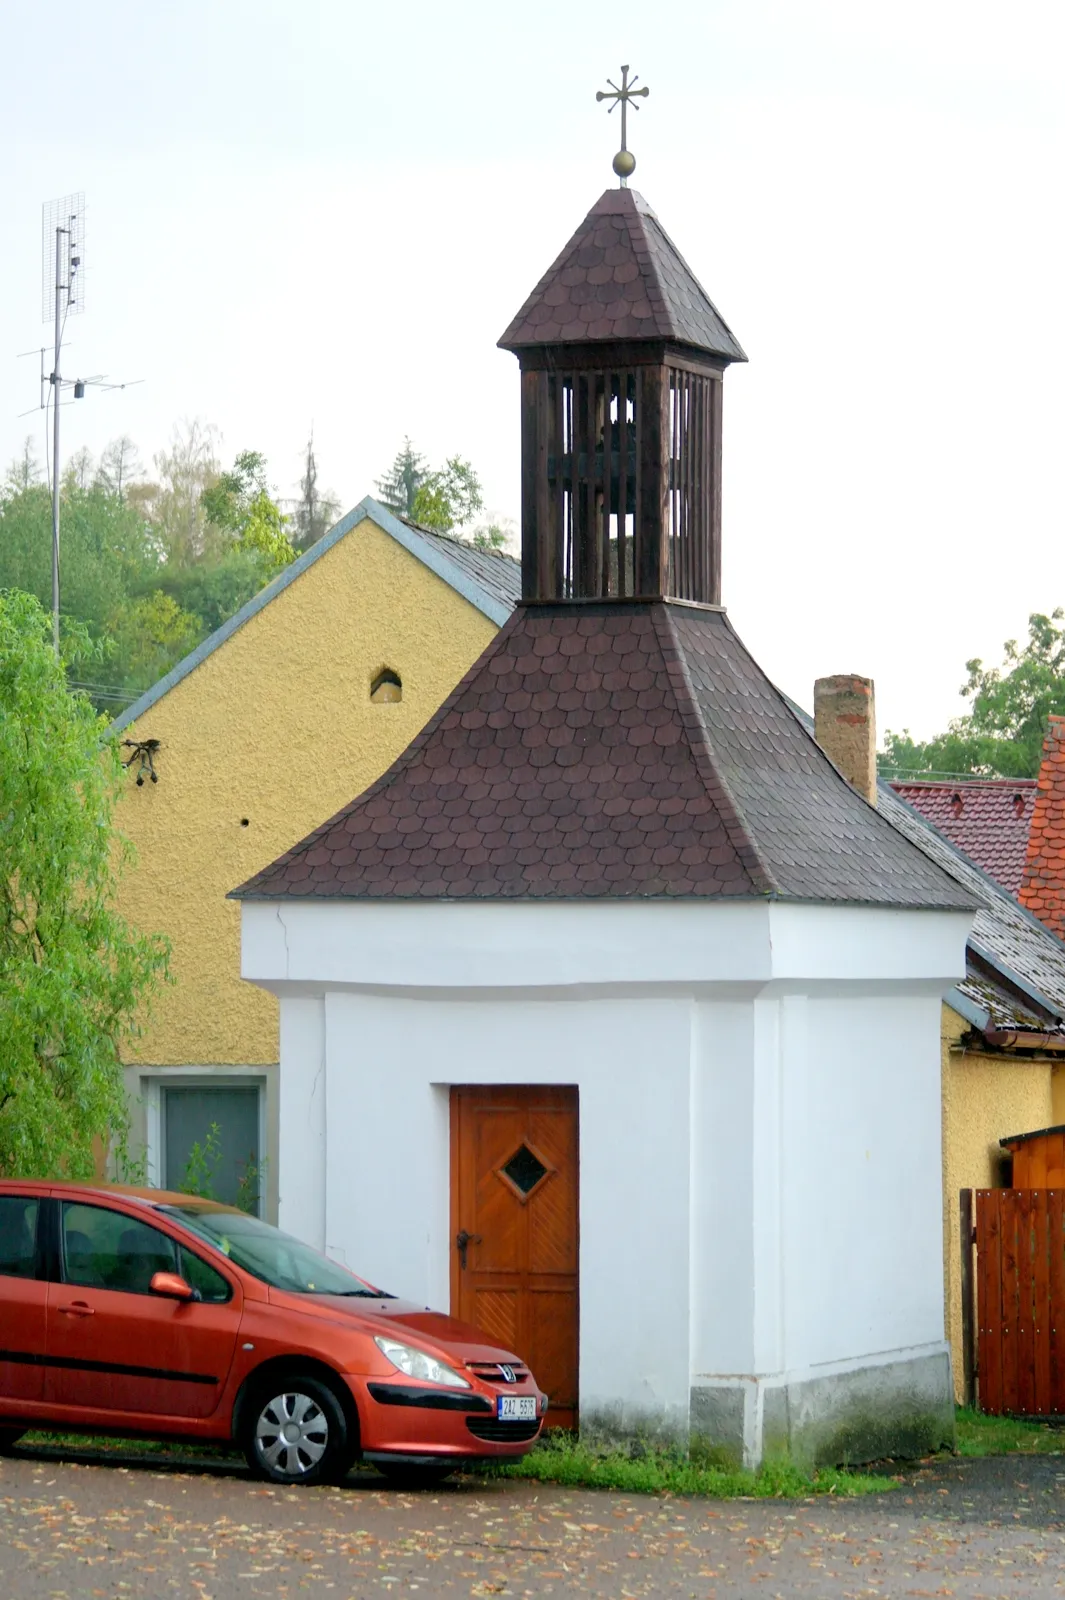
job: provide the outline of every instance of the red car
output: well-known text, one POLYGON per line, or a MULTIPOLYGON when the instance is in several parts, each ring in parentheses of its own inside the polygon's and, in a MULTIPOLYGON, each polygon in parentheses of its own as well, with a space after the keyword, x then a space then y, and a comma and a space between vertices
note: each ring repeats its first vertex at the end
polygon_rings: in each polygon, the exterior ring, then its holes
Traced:
POLYGON ((434 1482, 473 1459, 521 1457, 539 1434, 547 1405, 525 1363, 470 1326, 387 1295, 309 1247, 241 1211, 180 1194, 106 1186, 0 1180, 0 1450, 30 1428, 239 1443, 253 1472, 284 1484, 336 1481, 360 1458, 405 1481, 434 1482))

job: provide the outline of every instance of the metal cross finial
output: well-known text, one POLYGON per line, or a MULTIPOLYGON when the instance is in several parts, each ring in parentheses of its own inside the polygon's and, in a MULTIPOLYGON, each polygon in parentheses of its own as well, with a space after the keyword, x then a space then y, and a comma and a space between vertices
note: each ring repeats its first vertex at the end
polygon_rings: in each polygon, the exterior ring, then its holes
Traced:
POLYGON ((635 167, 635 159, 627 147, 627 108, 631 101, 635 111, 640 107, 634 103, 638 98, 645 98, 650 94, 647 87, 635 88, 639 76, 634 76, 631 85, 628 80, 629 65, 621 65, 622 82, 620 89, 612 80, 608 80, 610 91, 597 91, 596 97, 597 103, 607 99, 613 102, 609 108, 610 114, 617 104, 621 104, 621 147, 612 162, 613 169, 620 179, 620 186, 624 188, 635 167))

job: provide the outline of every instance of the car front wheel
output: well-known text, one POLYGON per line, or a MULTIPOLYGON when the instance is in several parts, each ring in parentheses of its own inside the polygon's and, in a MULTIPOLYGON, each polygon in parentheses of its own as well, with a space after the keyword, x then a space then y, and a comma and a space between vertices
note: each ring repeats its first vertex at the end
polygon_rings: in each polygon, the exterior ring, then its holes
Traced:
POLYGON ((285 1376, 259 1388, 246 1408, 242 1444, 249 1466, 255 1474, 286 1485, 334 1482, 348 1473, 356 1452, 341 1404, 332 1389, 316 1377, 299 1373, 285 1376))

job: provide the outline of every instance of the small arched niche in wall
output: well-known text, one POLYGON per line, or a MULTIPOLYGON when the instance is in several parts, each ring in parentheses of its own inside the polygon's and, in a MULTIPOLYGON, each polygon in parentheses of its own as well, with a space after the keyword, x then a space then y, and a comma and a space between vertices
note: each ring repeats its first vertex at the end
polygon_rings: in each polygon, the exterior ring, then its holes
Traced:
POLYGON ((403 693, 401 680, 397 673, 389 669, 382 669, 371 682, 370 699, 374 704, 388 704, 401 702, 403 693))

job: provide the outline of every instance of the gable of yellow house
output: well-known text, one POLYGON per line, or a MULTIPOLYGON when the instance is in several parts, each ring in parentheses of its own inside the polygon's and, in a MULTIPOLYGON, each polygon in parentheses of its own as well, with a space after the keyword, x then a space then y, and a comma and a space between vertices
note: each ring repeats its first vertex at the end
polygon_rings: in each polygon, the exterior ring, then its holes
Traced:
POLYGON ((269 1217, 276 1216, 278 1009, 276 999, 240 978, 240 908, 225 895, 374 781, 404 749, 506 621, 520 590, 520 570, 515 560, 409 526, 368 497, 113 724, 132 758, 118 824, 135 845, 136 861, 119 888, 121 910, 137 927, 164 931, 171 941, 174 983, 157 997, 147 1027, 127 1052, 126 1077, 133 1108, 134 1147, 144 1153, 149 1181, 169 1186, 183 1182, 194 1144, 205 1154, 218 1198, 241 1199, 269 1217), (150 742, 156 782, 143 767, 136 748, 150 742), (203 1150, 213 1123, 218 1125, 217 1150, 203 1150))

